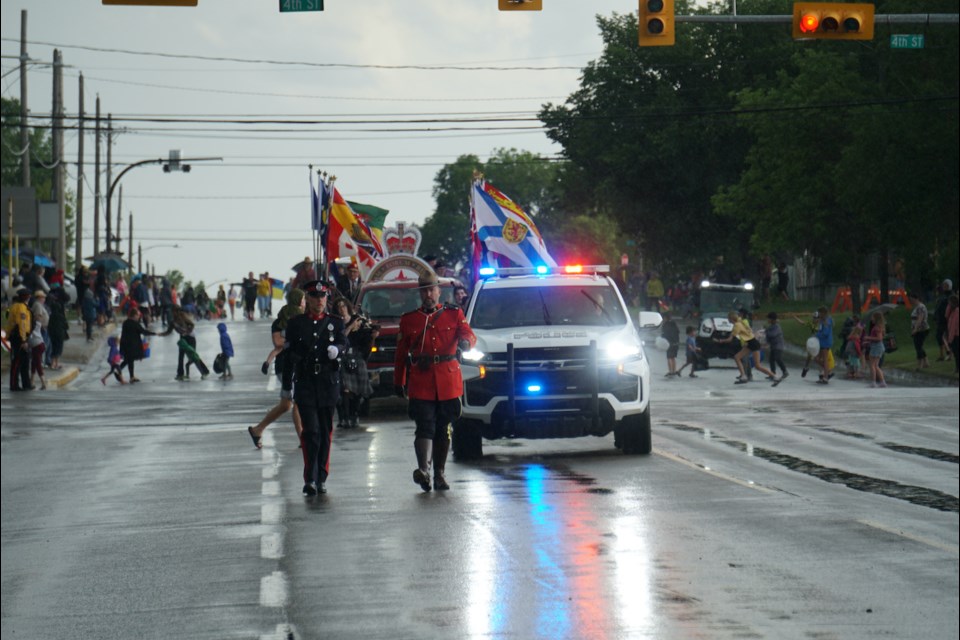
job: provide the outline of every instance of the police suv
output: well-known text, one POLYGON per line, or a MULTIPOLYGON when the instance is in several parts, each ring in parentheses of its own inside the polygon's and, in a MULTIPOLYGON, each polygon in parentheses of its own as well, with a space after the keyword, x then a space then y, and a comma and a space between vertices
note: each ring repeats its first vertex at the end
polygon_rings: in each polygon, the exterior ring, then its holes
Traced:
MULTIPOLYGON (((454 425, 453 449, 456 459, 470 459, 482 456, 482 438, 566 438, 615 433, 615 445, 627 453, 647 454, 651 451, 650 372, 637 325, 632 322, 621 294, 608 273, 610 268, 604 265, 495 269, 483 269, 466 314, 477 339, 476 347, 463 354, 464 394, 462 416, 454 425)), ((639 327, 649 328, 660 326, 660 313, 640 312, 639 327)))

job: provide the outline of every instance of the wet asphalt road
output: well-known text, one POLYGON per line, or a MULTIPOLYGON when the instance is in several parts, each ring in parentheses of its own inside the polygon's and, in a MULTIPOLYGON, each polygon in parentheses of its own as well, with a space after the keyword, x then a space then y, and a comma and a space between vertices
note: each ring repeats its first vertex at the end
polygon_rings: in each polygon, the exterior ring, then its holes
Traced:
MULTIPOLYGON (((154 338, 152 357, 137 368, 142 385, 101 387, 102 356, 62 391, 2 394, 2 638, 876 638, 957 638, 958 627, 958 396, 955 389, 894 386, 882 391, 839 380, 824 389, 795 374, 776 390, 761 382, 735 387, 730 369, 713 369, 698 379, 664 379, 663 353, 654 351, 654 455, 627 458, 613 448, 612 438, 486 443, 483 461, 448 465, 451 492, 423 494, 411 481, 413 426, 396 400, 379 401, 361 430, 336 432, 328 496, 308 500, 301 496, 301 459, 288 416, 267 431, 264 450, 254 450, 245 430, 276 400, 276 388, 258 369, 268 349, 268 323, 229 323, 236 348, 235 380, 175 382, 175 338, 154 338)), ((211 363, 218 344, 214 325, 202 324, 198 335, 200 350, 211 363)))

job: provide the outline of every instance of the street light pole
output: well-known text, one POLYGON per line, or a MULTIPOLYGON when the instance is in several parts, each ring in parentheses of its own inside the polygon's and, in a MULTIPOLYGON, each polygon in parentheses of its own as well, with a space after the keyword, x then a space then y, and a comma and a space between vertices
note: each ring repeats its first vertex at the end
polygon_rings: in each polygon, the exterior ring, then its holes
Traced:
MULTIPOLYGON (((107 193, 106 200, 106 220, 110 220, 112 205, 112 195, 115 189, 124 175, 134 168, 150 164, 163 164, 168 162, 168 159, 160 158, 142 160, 131 164, 126 167, 110 182, 107 193)), ((221 161, 223 157, 200 157, 198 158, 188 158, 180 159, 180 162, 221 161)), ((184 168, 185 172, 190 170, 188 168, 184 168)), ((109 252, 109 239, 107 246, 109 252)), ((189 165, 181 165, 186 167, 189 165)))

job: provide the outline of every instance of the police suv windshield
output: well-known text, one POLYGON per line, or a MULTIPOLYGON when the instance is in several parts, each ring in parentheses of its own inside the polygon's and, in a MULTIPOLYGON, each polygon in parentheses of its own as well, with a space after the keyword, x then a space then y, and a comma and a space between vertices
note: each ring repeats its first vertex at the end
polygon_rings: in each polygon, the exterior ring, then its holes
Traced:
POLYGON ((521 287, 507 288, 484 288, 480 290, 474 303, 471 320, 471 327, 484 330, 526 326, 560 325, 611 326, 626 324, 626 316, 616 292, 608 286, 586 286, 580 281, 567 286, 521 287))
POLYGON ((700 295, 700 309, 702 313, 725 313, 731 311, 738 311, 742 308, 750 305, 752 293, 745 291, 733 291, 707 288, 709 289, 702 289, 700 295))

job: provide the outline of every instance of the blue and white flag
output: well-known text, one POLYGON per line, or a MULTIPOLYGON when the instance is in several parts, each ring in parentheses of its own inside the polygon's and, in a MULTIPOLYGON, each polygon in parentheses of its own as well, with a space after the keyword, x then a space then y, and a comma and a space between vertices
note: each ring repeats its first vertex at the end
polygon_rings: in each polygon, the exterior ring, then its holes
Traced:
POLYGON ((491 185, 482 180, 474 184, 472 191, 472 209, 473 221, 477 239, 485 246, 487 251, 503 255, 519 266, 535 266, 544 265, 554 267, 558 265, 548 252, 542 237, 532 219, 515 203, 491 185))

